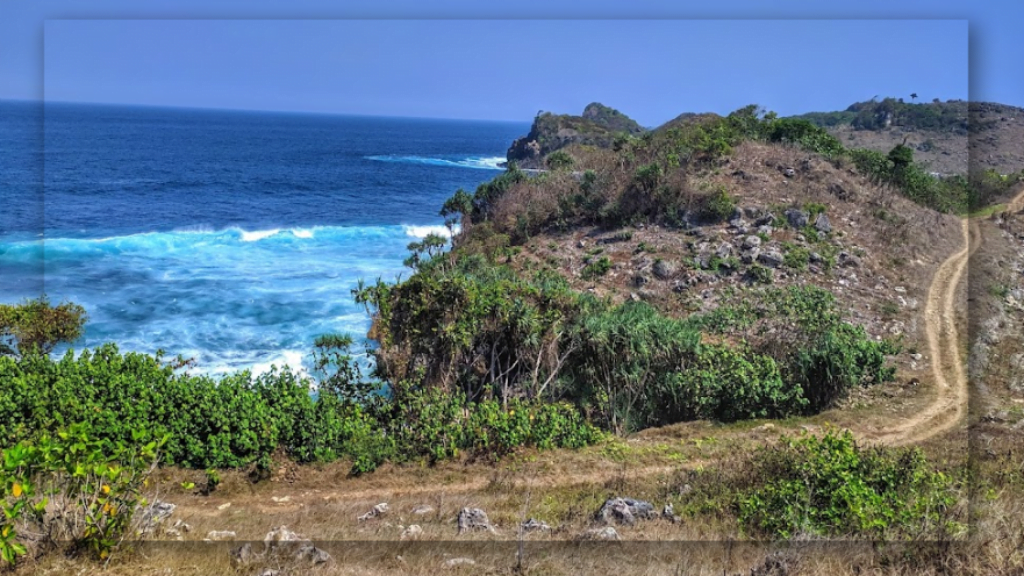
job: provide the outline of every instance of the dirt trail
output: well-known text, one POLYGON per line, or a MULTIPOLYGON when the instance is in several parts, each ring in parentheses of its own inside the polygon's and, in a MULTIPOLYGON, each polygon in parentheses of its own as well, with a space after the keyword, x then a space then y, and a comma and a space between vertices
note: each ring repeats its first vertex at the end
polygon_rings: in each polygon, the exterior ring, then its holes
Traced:
MULTIPOLYGON (((941 264, 932 280, 925 310, 925 331, 933 374, 936 397, 929 406, 912 417, 887 427, 872 435, 871 440, 884 444, 899 445, 918 443, 948 430, 961 422, 967 411, 969 398, 966 364, 962 358, 960 329, 957 324, 957 293, 970 259, 983 241, 977 222, 965 218, 962 222, 963 247, 941 264)), ((1024 190, 1007 204, 1007 212, 1024 211, 1024 190)))

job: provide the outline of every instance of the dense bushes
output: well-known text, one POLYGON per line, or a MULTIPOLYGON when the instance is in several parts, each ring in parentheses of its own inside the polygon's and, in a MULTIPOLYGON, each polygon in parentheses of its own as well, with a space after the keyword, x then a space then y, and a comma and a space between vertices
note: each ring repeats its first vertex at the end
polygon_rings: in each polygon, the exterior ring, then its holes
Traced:
POLYGON ((780 538, 856 535, 878 538, 934 538, 962 528, 954 520, 953 508, 958 502, 952 479, 928 465, 919 449, 864 448, 856 443, 851 433, 830 430, 821 437, 808 435, 786 439, 778 446, 763 449, 755 458, 753 471, 749 475, 752 486, 738 502, 740 520, 752 534, 780 538))
POLYGON ((890 379, 893 371, 886 366, 886 356, 897 351, 890 342, 873 342, 862 329, 843 322, 830 292, 810 287, 785 290, 749 290, 735 304, 727 304, 710 313, 681 320, 666 317, 645 303, 616 305, 570 290, 566 281, 554 273, 517 273, 507 266, 489 263, 479 255, 465 256, 456 251, 454 268, 421 270, 400 284, 367 286, 356 297, 375 313, 373 336, 382 344, 374 351, 378 375, 396 390, 430 388, 457 391, 472 400, 496 400, 504 405, 519 398, 541 401, 569 401, 608 429, 624 431, 692 419, 732 420, 761 417, 781 417, 828 408, 853 386, 890 379), (702 333, 714 336, 715 343, 701 342, 702 333))
MULTIPOLYGON (((375 394, 355 398, 349 393, 358 386, 339 381, 338 372, 312 395, 312 382, 289 371, 275 371, 256 376, 243 372, 218 379, 177 373, 159 358, 135 353, 120 354, 114 345, 106 345, 75 357, 70 352, 58 360, 34 354, 20 359, 0 357, 0 445, 7 446, 73 425, 86 426, 96 440, 107 446, 130 445, 139 429, 168 437, 162 451, 162 462, 197 469, 239 467, 255 463, 258 470, 269 468, 271 455, 280 448, 299 462, 329 461, 346 456, 356 462, 356 471, 371 469, 384 460, 401 460, 430 455, 434 444, 417 445, 417 436, 402 435, 403 427, 419 418, 417 410, 441 409, 441 402, 472 422, 491 422, 500 429, 504 424, 491 418, 493 405, 469 403, 464 396, 428 397, 426 392, 405 390, 400 401, 375 394)), ((456 448, 507 451, 526 444, 547 447, 579 444, 590 428, 565 406, 537 406, 518 400, 514 407, 532 424, 525 434, 502 435, 483 425, 472 428, 484 437, 467 432, 456 448)), ((358 375, 344 364, 341 373, 358 375)), ((454 455, 443 451, 439 457, 454 455)))

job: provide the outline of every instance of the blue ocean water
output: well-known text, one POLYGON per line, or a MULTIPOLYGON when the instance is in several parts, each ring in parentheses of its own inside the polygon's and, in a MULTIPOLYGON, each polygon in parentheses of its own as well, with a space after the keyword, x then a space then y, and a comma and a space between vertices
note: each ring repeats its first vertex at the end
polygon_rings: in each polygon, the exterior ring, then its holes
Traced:
POLYGON ((212 373, 306 363, 315 335, 339 331, 362 338, 370 320, 349 294, 360 278, 392 280, 402 272, 407 243, 431 231, 442 231, 439 205, 459 187, 469 190, 497 175, 507 145, 530 128, 524 123, 436 120, 85 105, 0 102, 0 302, 16 302, 45 292, 52 301, 70 300, 83 304, 89 315, 86 333, 75 349, 112 341, 123 349, 195 357, 199 370, 212 373))

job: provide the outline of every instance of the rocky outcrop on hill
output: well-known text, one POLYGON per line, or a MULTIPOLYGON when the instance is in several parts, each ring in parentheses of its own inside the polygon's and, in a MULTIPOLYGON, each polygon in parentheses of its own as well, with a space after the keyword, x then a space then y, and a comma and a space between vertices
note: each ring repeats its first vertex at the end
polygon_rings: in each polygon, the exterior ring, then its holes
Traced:
POLYGON ((606 148, 611 147, 616 137, 621 134, 634 135, 644 132, 644 128, 624 114, 612 108, 595 102, 588 105, 580 116, 568 115, 558 115, 548 112, 541 113, 535 118, 529 134, 514 141, 508 150, 506 157, 509 162, 515 162, 520 168, 537 169, 544 167, 544 158, 550 153, 573 144, 579 144, 606 148))

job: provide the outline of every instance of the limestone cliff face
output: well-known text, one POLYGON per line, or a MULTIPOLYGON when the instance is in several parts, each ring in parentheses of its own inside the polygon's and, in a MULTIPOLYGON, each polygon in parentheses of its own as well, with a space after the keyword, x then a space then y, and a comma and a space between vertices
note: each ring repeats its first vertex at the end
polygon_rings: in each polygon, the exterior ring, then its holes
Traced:
POLYGON ((603 147, 610 147, 618 134, 641 134, 645 129, 624 114, 614 109, 598 103, 591 103, 584 110, 582 116, 558 115, 547 112, 540 114, 535 118, 529 134, 514 141, 507 152, 507 161, 516 163, 520 168, 544 168, 544 157, 553 152, 572 144, 579 144, 603 147))

